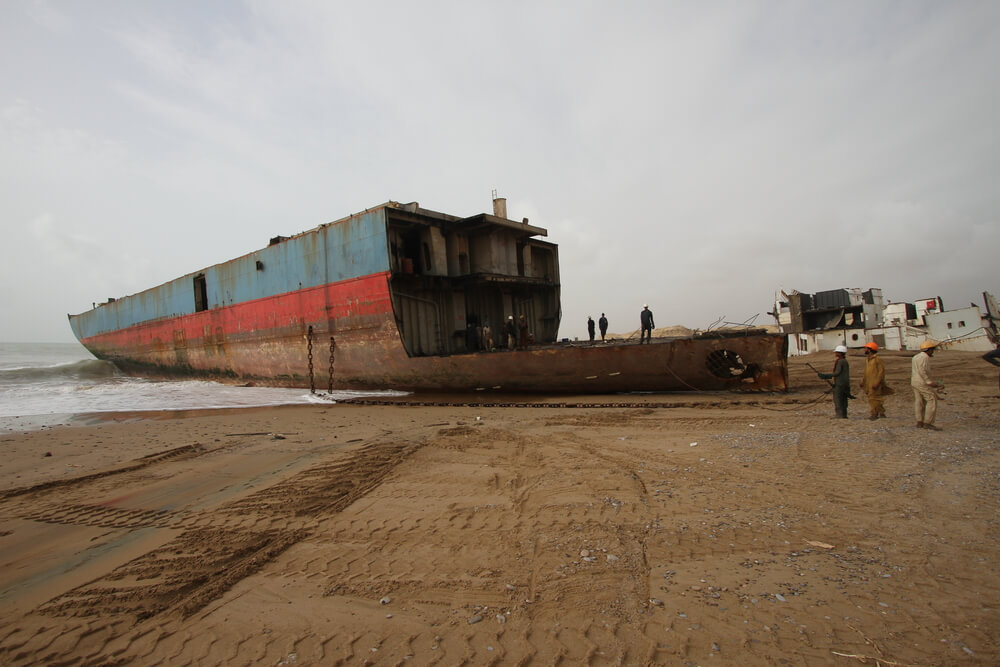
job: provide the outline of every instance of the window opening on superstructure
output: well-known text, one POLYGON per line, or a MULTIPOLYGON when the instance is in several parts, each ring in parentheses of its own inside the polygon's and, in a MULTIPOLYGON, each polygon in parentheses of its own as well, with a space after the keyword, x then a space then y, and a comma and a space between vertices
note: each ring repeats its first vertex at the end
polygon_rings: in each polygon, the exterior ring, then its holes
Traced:
POLYGON ((208 309, 206 278, 204 274, 200 274, 194 278, 194 288, 195 312, 200 312, 208 309))

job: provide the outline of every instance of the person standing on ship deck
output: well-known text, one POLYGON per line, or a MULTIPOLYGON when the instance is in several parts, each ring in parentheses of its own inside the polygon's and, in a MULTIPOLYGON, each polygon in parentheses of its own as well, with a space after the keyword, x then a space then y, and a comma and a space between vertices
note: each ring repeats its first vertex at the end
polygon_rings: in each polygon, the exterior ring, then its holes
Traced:
POLYGON ((516 346, 517 335, 515 322, 512 315, 507 317, 507 320, 504 325, 504 331, 506 339, 506 347, 510 350, 514 350, 516 346))
POLYGON ((484 320, 482 330, 482 345, 483 349, 489 352, 494 350, 494 343, 492 331, 490 326, 488 320, 484 320))
POLYGON ((602 313, 598 323, 599 328, 602 342, 606 341, 605 340, 608 328, 608 321, 604 313, 602 313))
POLYGON ((643 304, 643 309, 640 314, 641 329, 640 334, 640 345, 644 342, 648 343, 651 342, 651 335, 652 331, 655 326, 653 318, 653 314, 651 310, 649 310, 648 304, 643 304))
POLYGON ((592 344, 595 340, 595 323, 592 317, 588 316, 587 322, 587 326, 589 339, 592 344))
POLYGON ((481 329, 478 328, 477 323, 477 317, 474 313, 467 315, 466 342, 467 351, 474 352, 479 350, 479 344, 481 340, 481 329))
POLYGON ((527 349, 529 342, 528 337, 529 339, 528 325, 525 317, 523 314, 519 316, 519 323, 520 349, 527 349))

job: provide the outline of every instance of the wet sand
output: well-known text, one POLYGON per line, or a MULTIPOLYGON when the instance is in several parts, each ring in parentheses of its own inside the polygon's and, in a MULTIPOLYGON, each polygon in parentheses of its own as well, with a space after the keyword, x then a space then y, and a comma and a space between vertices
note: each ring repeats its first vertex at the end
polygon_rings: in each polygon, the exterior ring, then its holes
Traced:
MULTIPOLYGON (((695 665, 997 664, 1000 660, 1000 457, 997 371, 973 354, 945 350, 933 358, 933 373, 948 384, 935 432, 913 428, 908 353, 884 354, 892 387, 887 419, 870 422, 864 396, 850 403, 851 419, 835 421, 830 394, 805 363, 827 370, 830 353, 789 360, 792 392, 778 395, 698 393, 600 397, 516 398, 535 402, 626 404, 612 407, 302 406, 174 415, 110 415, 27 433, 0 434, 0 661, 4 664, 304 664, 695 665)), ((859 384, 865 360, 851 355, 852 377, 859 384)))

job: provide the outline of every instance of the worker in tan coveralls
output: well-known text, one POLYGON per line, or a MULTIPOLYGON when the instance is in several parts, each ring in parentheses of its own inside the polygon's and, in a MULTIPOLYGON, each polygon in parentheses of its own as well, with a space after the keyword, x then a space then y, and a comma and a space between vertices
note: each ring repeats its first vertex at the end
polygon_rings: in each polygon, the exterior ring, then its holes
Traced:
POLYGON ((892 392, 885 383, 885 367, 878 355, 878 343, 870 342, 864 346, 866 357, 866 365, 860 387, 867 395, 870 407, 870 415, 869 419, 873 420, 886 417, 886 412, 884 406, 884 397, 892 392))
POLYGON ((921 351, 913 357, 912 362, 911 385, 914 392, 914 407, 916 419, 916 427, 934 430, 940 430, 934 423, 937 404, 937 393, 934 391, 942 385, 930 378, 930 361, 939 343, 929 340, 921 344, 921 351))

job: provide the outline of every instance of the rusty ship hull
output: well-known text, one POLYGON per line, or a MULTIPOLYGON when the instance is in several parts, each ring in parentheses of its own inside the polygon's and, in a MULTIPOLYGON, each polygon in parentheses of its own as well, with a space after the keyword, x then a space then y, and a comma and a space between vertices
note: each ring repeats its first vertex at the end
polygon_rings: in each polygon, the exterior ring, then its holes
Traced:
POLYGON ((390 202, 291 237, 275 237, 267 247, 133 295, 110 300, 69 319, 76 337, 98 358, 112 361, 127 374, 154 377, 196 377, 265 385, 346 389, 394 389, 420 391, 477 391, 560 393, 604 393, 638 391, 733 390, 781 391, 787 389, 787 341, 783 335, 749 331, 658 340, 646 345, 627 341, 593 344, 556 342, 560 316, 558 247, 539 238, 546 230, 497 215, 451 216, 407 204, 390 202), (510 349, 501 330, 506 318, 523 316, 534 341, 524 349, 510 349), (492 328, 495 345, 485 350, 483 326, 492 328))

